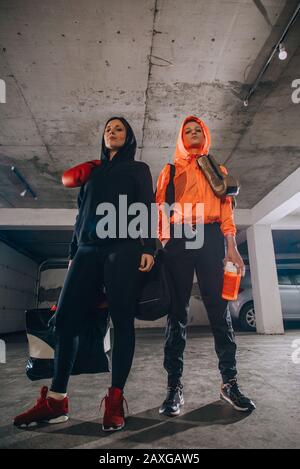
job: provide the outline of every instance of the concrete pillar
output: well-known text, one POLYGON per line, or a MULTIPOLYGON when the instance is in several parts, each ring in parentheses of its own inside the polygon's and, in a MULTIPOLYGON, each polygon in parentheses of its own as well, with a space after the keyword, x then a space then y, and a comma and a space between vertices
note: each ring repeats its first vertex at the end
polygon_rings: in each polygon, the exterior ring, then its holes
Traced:
POLYGON ((254 305, 256 316, 257 332, 261 334, 283 334, 284 332, 281 303, 277 276, 275 255, 271 229, 270 225, 254 225, 247 229, 247 236, 249 257, 254 305))

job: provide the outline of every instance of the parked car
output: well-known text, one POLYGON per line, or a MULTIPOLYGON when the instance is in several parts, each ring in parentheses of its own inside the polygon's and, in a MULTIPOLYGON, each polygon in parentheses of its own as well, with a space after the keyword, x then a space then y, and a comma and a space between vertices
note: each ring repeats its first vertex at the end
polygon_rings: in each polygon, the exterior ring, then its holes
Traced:
MULTIPOLYGON (((283 317, 284 321, 294 320, 300 320, 300 264, 277 264, 277 272, 283 317)), ((246 272, 245 277, 242 278, 238 298, 236 301, 229 302, 229 307, 233 320, 238 320, 243 330, 252 331, 256 331, 256 322, 253 298, 252 291, 252 287, 249 267, 246 267, 246 272)))

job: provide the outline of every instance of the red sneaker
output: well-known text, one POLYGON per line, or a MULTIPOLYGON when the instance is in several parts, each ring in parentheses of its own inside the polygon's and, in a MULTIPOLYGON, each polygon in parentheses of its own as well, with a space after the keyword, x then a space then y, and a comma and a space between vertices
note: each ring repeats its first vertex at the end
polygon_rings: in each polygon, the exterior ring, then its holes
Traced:
POLYGON ((128 407, 127 402, 123 396, 123 392, 121 389, 114 387, 110 387, 108 393, 103 399, 102 398, 100 409, 104 400, 105 400, 105 409, 102 426, 103 431, 114 431, 121 430, 125 425, 123 402, 125 402, 128 413, 128 407))
POLYGON ((30 425, 32 423, 40 423, 45 422, 51 424, 67 422, 68 418, 68 396, 61 400, 54 399, 50 397, 47 398, 48 388, 45 386, 41 388, 41 396, 33 407, 27 411, 15 417, 13 422, 15 426, 21 427, 30 425))

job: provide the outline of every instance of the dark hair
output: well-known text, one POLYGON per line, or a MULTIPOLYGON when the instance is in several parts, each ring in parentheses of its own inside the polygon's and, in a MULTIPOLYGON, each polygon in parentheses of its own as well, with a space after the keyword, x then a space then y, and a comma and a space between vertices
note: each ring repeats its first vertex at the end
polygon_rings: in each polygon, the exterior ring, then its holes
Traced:
POLYGON ((105 146, 104 133, 107 126, 112 120, 118 120, 122 122, 125 127, 126 131, 126 137, 124 145, 119 149, 117 153, 114 157, 114 159, 117 157, 121 157, 125 159, 134 159, 137 144, 136 143, 136 139, 133 131, 130 125, 126 119, 122 117, 112 117, 105 123, 102 139, 101 155, 100 158, 102 160, 109 160, 109 149, 105 146))

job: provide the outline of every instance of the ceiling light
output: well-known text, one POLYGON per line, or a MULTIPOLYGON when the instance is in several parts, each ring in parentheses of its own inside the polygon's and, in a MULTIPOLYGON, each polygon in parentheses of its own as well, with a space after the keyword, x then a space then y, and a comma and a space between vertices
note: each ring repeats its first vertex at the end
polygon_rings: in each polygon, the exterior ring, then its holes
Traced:
POLYGON ((35 199, 33 200, 37 200, 37 196, 35 192, 33 191, 31 187, 26 180, 18 170, 15 166, 11 166, 11 169, 17 177, 24 187, 23 191, 20 194, 20 196, 24 197, 27 193, 27 192, 35 199))
POLYGON ((288 54, 287 53, 287 52, 283 43, 280 43, 279 46, 279 52, 278 56, 280 60, 284 60, 286 59, 288 54))

